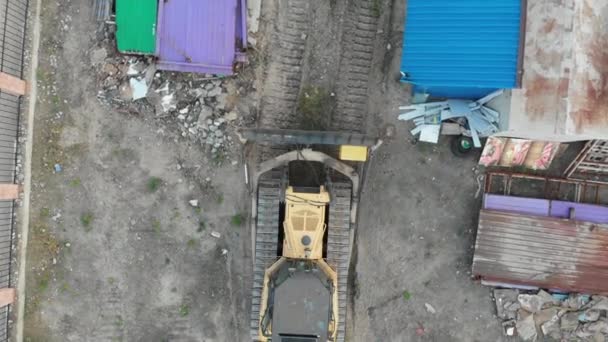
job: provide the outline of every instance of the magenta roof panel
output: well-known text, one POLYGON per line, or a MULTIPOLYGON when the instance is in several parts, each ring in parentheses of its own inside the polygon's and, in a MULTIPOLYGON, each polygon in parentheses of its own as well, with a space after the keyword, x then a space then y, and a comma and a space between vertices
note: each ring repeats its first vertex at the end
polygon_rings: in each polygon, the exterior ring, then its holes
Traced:
POLYGON ((159 5, 157 43, 158 69, 167 70, 228 75, 233 73, 233 66, 236 56, 236 46, 241 44, 243 34, 242 32, 245 24, 238 0, 160 0, 159 5), (241 31, 237 33, 237 26, 241 31))

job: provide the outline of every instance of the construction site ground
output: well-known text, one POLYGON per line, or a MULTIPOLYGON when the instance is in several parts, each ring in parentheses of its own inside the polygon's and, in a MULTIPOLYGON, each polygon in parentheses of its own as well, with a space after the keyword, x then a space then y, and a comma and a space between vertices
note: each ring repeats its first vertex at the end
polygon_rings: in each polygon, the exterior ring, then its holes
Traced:
MULTIPOLYGON (((99 38, 97 23, 92 20, 92 1, 42 2, 42 24, 34 146, 30 238, 28 246, 25 341, 248 341, 251 274, 251 237, 247 223, 249 196, 244 183, 241 147, 236 144, 218 156, 162 124, 152 113, 121 113, 99 102, 96 65, 92 65, 99 38)), ((226 132, 233 135, 237 125, 253 126, 257 117, 283 128, 301 128, 307 124, 293 115, 280 122, 277 111, 294 111, 299 97, 313 86, 330 92, 333 116, 325 122, 329 128, 359 130, 378 135, 389 123, 396 127, 395 135, 378 150, 369 172, 361 202, 354 254, 347 341, 503 341, 489 290, 469 278, 479 201, 476 169, 477 155, 459 159, 450 154, 448 140, 435 145, 412 144, 408 125, 396 121, 397 107, 409 101, 409 88, 397 82, 405 8, 401 1, 264 1, 258 40, 262 47, 251 51, 251 68, 228 81, 235 88, 247 78, 256 88, 237 98, 240 116, 226 132), (306 45, 284 42, 276 46, 269 43, 282 26, 305 30, 292 38, 306 41, 306 45), (360 36, 348 26, 362 13, 349 13, 352 7, 374 17, 360 36), (359 68, 353 60, 365 55, 366 43, 372 44, 368 68, 359 68), (360 104, 361 73, 368 73, 367 96, 360 104), (295 58, 306 61, 299 70, 280 64, 295 58), (365 45, 359 50, 353 37, 363 38, 365 45)))

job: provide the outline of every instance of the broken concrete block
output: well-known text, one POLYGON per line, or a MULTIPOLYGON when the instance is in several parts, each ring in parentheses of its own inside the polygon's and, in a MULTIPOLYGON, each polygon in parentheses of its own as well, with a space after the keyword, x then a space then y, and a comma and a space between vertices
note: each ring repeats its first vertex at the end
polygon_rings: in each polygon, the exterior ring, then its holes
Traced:
POLYGON ((560 329, 566 331, 573 331, 577 328, 579 324, 579 320, 578 319, 579 313, 575 312, 567 312, 561 317, 560 324, 560 329))
POLYGON ((583 325, 578 329, 576 330, 575 335, 578 337, 586 338, 590 337, 594 337, 600 335, 608 335, 608 319, 603 318, 595 322, 587 323, 583 325))
POLYGON ((560 324, 560 319, 559 315, 556 315, 541 325, 541 330, 544 336, 550 337, 558 341, 561 337, 560 324))
POLYGON ((544 304, 545 308, 548 305, 558 305, 559 303, 551 294, 541 289, 537 294, 542 300, 544 304))
POLYGON ((519 293, 519 290, 507 289, 495 289, 493 292, 496 309, 497 316, 502 319, 516 319, 516 313, 520 306, 517 301, 517 297, 519 293))
POLYGON ((601 312, 601 310, 595 309, 589 309, 579 314, 578 320, 582 322, 593 322, 598 320, 600 316, 601 312))
POLYGON ((534 320, 534 316, 532 315, 518 321, 516 324, 516 328, 518 333, 522 340, 527 341, 533 341, 537 339, 538 334, 534 320))
POLYGON ((544 299, 540 296, 538 295, 534 295, 520 294, 518 297, 518 301, 523 309, 532 313, 534 313, 539 312, 542 308, 544 303, 544 299))
POLYGON ((590 299, 590 295, 576 294, 572 294, 564 301, 563 305, 570 308, 577 310, 578 310, 588 303, 589 303, 590 299))
POLYGON ((557 308, 547 308, 549 309, 544 309, 534 314, 534 319, 537 326, 541 326, 545 323, 557 317, 556 321, 559 320, 557 308))

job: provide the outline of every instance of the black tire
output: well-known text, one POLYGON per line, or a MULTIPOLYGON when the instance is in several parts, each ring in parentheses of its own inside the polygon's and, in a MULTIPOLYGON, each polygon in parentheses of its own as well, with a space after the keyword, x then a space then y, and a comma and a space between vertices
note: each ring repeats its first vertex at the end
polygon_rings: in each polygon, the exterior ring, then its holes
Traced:
POLYGON ((466 136, 461 135, 453 138, 450 145, 451 151, 455 156, 460 157, 464 157, 468 155, 473 149, 473 142, 471 138, 466 136))

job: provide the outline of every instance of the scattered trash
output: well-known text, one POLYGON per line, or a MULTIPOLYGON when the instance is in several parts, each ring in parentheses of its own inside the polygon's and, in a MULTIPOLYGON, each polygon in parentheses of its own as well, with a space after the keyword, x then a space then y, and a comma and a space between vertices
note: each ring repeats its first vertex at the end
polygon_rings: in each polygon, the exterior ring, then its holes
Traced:
POLYGON ((60 164, 56 164, 55 163, 54 168, 55 173, 59 173, 62 172, 62 166, 60 164))
POLYGON ((58 213, 56 214, 52 217, 50 218, 54 221, 57 221, 62 216, 61 213, 58 213))
POLYGON ((418 322, 418 325, 415 331, 416 335, 419 336, 423 336, 425 333, 426 332, 424 326, 423 327, 422 323, 418 322))
POLYGON ((121 113, 137 114, 154 119, 159 126, 159 135, 171 134, 179 139, 184 138, 204 146, 213 158, 235 146, 237 142, 230 133, 241 117, 250 114, 235 107, 234 98, 229 95, 236 92, 241 96, 246 96, 248 89, 241 87, 233 89, 230 79, 207 74, 201 78, 194 74, 163 71, 157 71, 155 58, 148 56, 128 56, 110 53, 113 49, 106 47, 107 55, 103 59, 101 49, 96 60, 100 63, 95 66, 98 88, 97 97, 100 102, 121 113))
POLYGON ((407 121, 412 120, 416 126, 411 132, 412 135, 420 134, 419 140, 424 142, 437 143, 440 133, 471 136, 475 147, 481 147, 480 137, 487 137, 499 131, 498 123, 501 114, 484 105, 494 98, 502 94, 502 89, 476 101, 452 99, 446 101, 415 104, 399 107, 400 110, 404 112, 398 116, 398 120, 407 121), (445 131, 442 127, 444 123, 455 123, 459 125, 460 129, 445 131))
POLYGON ((146 97, 148 91, 148 87, 146 84, 145 80, 138 80, 135 78, 131 78, 129 82, 130 82, 130 85, 132 93, 132 97, 134 101, 146 97))
POLYGON ((164 113, 172 110, 175 110, 177 105, 174 94, 172 93, 161 97, 161 105, 164 113))
POLYGON ((228 251, 227 249, 222 249, 221 251, 222 255, 227 255, 228 251))
POLYGON ((541 290, 536 293, 522 293, 518 290, 508 289, 495 289, 493 293, 497 312, 497 317, 502 320, 503 333, 507 336, 513 336, 518 335, 523 341, 530 341, 541 340, 545 337, 549 337, 555 340, 569 340, 587 337, 598 337, 602 341, 608 338, 608 321, 606 317, 608 313, 608 297, 600 296, 592 296, 581 294, 551 294, 545 291, 541 290))
POLYGON ((430 304, 428 303, 426 303, 424 304, 426 309, 429 313, 434 314, 436 313, 436 309, 430 304))
POLYGON ((199 203, 198 200, 194 199, 192 200, 190 200, 189 203, 192 207, 198 207, 199 203))
POLYGON ((212 237, 217 238, 219 239, 221 236, 221 234, 219 232, 213 231, 210 233, 212 237))

